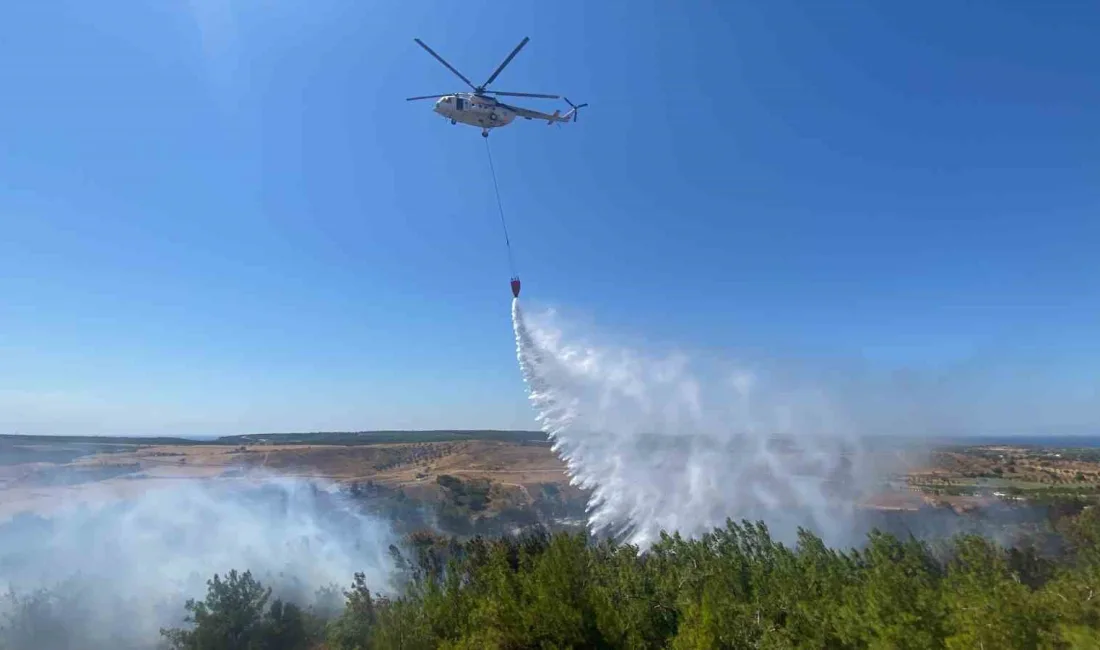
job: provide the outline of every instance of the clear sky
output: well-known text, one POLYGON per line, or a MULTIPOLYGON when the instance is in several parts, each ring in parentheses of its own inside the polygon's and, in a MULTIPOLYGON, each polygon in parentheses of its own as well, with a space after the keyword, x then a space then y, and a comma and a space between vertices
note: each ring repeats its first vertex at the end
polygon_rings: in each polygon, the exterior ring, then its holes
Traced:
MULTIPOLYGON (((101 2, 7 2, 0 16, 0 433, 200 433, 404 427, 532 427, 511 338, 507 263, 481 137, 473 127, 453 126, 408 96, 462 90, 462 83, 412 42, 419 36, 477 83, 483 80, 524 35, 532 40, 493 85, 497 89, 561 94, 589 105, 577 123, 556 127, 521 121, 490 136, 527 303, 558 306, 624 335, 712 354, 749 349, 765 355, 857 358, 887 365, 939 367, 991 356, 1003 364, 1000 382, 1041 373, 1050 397, 1036 423, 1100 423, 1096 387, 1100 363, 1100 5, 1094 2, 647 2, 364 2, 360 0, 221 0, 101 2), (1085 407, 1063 413, 1060 398, 1085 407)), ((551 111, 565 102, 535 99, 525 104, 551 111)))

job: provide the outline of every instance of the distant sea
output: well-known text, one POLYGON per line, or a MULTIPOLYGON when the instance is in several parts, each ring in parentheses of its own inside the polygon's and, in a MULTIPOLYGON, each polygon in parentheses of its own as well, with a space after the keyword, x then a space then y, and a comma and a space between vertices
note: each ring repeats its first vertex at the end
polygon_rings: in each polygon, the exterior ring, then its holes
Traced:
MULTIPOLYGON (((1016 445, 1063 448, 1100 448, 1100 433, 1064 434, 1024 434, 1007 433, 994 435, 993 434, 973 435, 963 434, 953 435, 933 434, 926 437, 892 436, 893 435, 868 436, 868 439, 887 446, 909 443, 915 443, 945 445, 967 445, 972 446, 1012 444, 1016 445)), ((218 434, 190 434, 176 437, 199 441, 210 441, 225 436, 218 434)))
POLYGON ((1100 434, 1017 434, 947 435, 939 434, 922 437, 907 436, 903 437, 885 435, 879 436, 868 436, 865 440, 874 446, 891 447, 903 447, 914 444, 921 446, 940 446, 963 445, 967 446, 1012 445, 1053 448, 1100 448, 1100 434))
POLYGON ((962 436, 952 439, 962 444, 983 445, 1010 444, 1045 447, 1070 448, 1095 448, 1100 447, 1100 435, 1083 434, 1079 435, 1048 435, 1026 434, 1028 435, 972 436, 962 436))

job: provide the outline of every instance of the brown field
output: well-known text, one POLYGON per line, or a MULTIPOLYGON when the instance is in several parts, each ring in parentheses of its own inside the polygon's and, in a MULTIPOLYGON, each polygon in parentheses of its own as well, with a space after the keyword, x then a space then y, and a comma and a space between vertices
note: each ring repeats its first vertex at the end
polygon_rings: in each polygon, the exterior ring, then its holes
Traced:
POLYGON ((179 445, 142 447, 127 451, 88 455, 66 463, 28 463, 0 466, 0 518, 24 511, 47 512, 59 506, 102 499, 132 497, 144 490, 190 480, 243 480, 270 472, 282 476, 322 479, 343 483, 370 481, 391 488, 402 488, 410 497, 434 499, 441 490, 435 479, 444 474, 466 479, 489 479, 498 504, 522 505, 531 501, 531 491, 545 484, 556 484, 565 494, 577 491, 569 485, 564 466, 548 446, 473 440, 468 441, 350 445, 179 445))
MULTIPOLYGON (((488 480, 491 489, 493 508, 530 505, 546 484, 555 485, 565 497, 580 498, 580 490, 569 485, 564 465, 546 445, 486 440, 343 445, 339 444, 159 445, 120 445, 113 451, 82 455, 77 450, 70 459, 0 465, 0 519, 23 511, 48 512, 62 505, 134 496, 148 489, 194 480, 239 481, 270 474, 328 480, 342 483, 369 482, 391 489, 401 489, 408 497, 423 500, 440 500, 443 490, 436 479, 447 474, 465 480, 488 480)), ((886 488, 863 503, 865 507, 892 510, 914 510, 927 503, 945 504, 961 510, 988 501, 991 496, 960 494, 958 489, 980 485, 1027 490, 1069 486, 1083 488, 1100 486, 1100 464, 1089 457, 1008 447, 977 447, 960 450, 943 450, 906 457, 899 452, 885 452, 878 465, 889 463, 899 469, 892 488, 886 488)), ((24 450, 51 452, 49 444, 22 445, 24 450)))
POLYGON ((993 481, 1005 486, 1012 485, 1023 488, 1034 488, 1066 486, 1086 487, 1100 485, 1100 463, 1089 455, 1076 455, 1071 450, 1055 451, 1043 451, 1011 446, 986 446, 955 450, 942 450, 933 452, 929 464, 910 472, 910 483, 932 487, 939 485, 964 485, 982 481, 993 481))

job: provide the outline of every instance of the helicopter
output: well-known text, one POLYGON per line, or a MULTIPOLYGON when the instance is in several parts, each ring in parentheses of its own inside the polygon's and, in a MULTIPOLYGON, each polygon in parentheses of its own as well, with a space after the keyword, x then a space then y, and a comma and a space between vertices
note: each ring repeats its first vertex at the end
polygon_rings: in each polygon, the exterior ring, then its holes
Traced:
POLYGON ((433 111, 450 121, 453 126, 459 123, 482 128, 482 137, 488 137, 490 129, 497 128, 510 124, 517 118, 546 120, 549 125, 562 122, 577 121, 577 111, 588 103, 577 105, 564 98, 571 108, 564 116, 558 109, 551 114, 503 103, 490 95, 559 99, 557 95, 486 90, 488 87, 526 44, 531 39, 524 37, 507 58, 502 62, 485 83, 477 86, 417 37, 414 41, 472 88, 474 92, 466 92, 410 97, 405 101, 436 99, 433 111))

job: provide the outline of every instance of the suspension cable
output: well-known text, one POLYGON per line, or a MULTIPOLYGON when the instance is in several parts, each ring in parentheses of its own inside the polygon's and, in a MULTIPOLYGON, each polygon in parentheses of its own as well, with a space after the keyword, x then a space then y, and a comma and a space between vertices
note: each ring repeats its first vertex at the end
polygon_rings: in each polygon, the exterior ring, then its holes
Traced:
POLYGON ((514 260, 507 229, 498 185, 489 145, 488 138, 482 138, 484 139, 496 197, 501 221, 506 243, 509 265, 510 270, 513 278, 517 277, 514 260))

